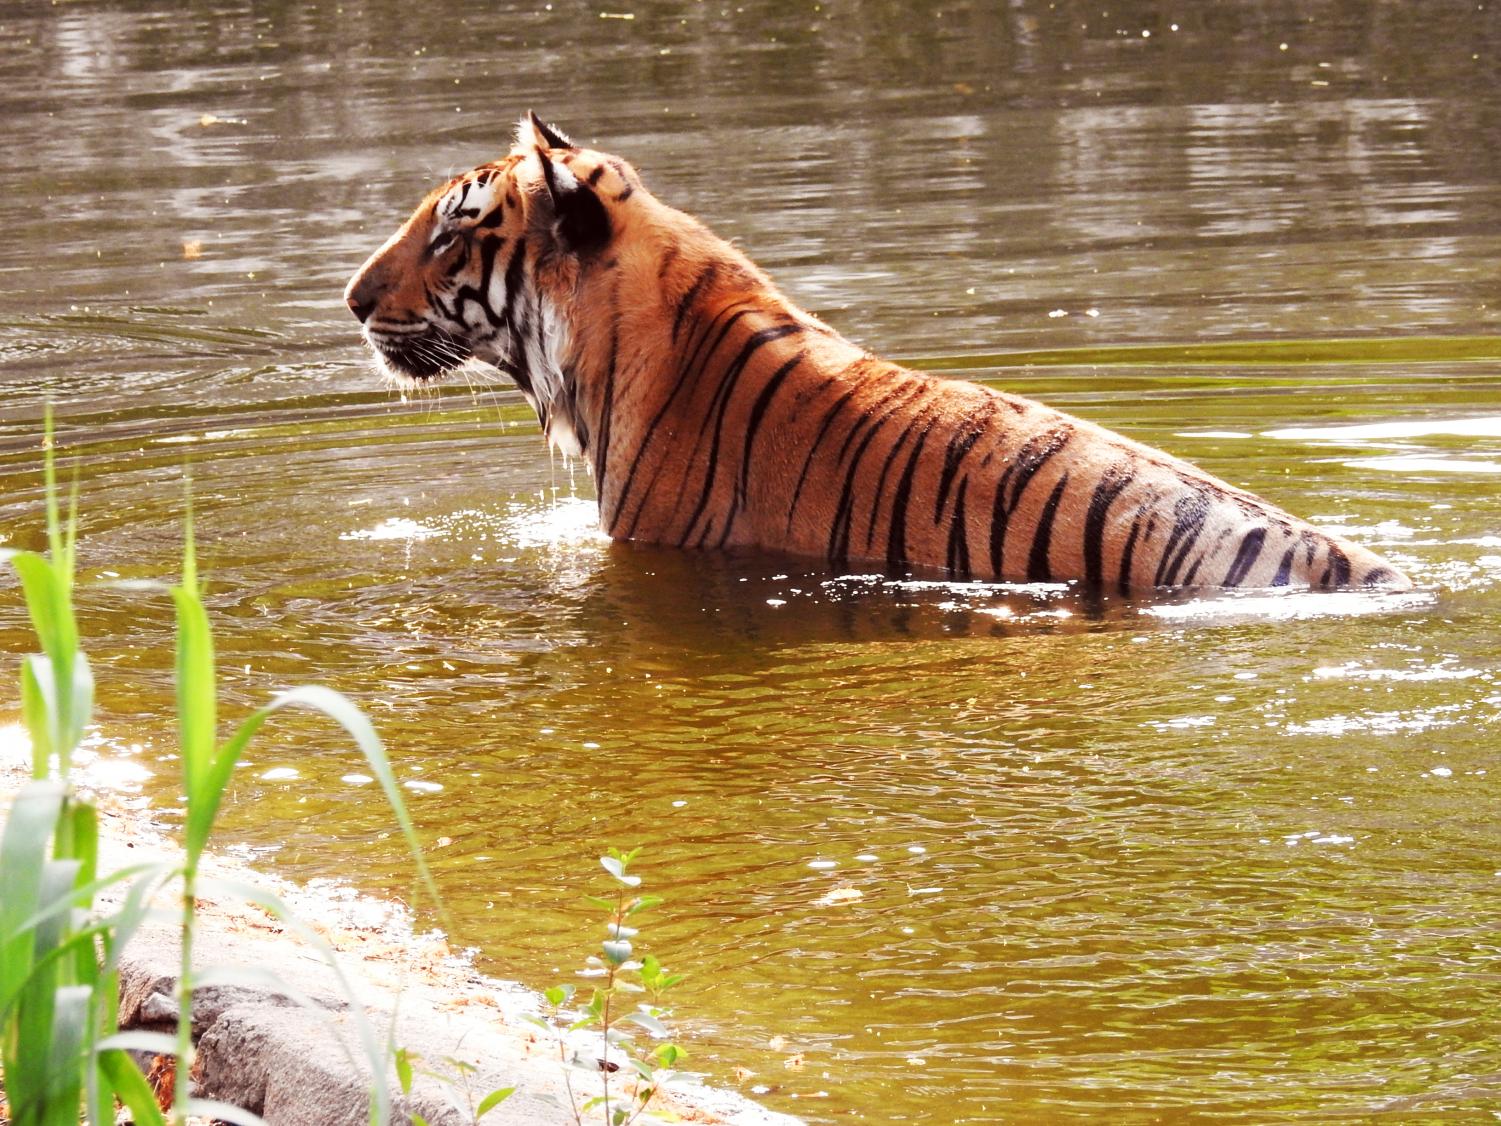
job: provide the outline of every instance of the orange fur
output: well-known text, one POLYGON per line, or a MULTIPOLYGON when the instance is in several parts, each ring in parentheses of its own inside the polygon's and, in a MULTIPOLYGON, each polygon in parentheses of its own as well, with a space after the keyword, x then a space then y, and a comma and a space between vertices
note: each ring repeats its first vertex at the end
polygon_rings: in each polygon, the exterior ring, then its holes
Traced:
POLYGON ((1170 456, 1029 400, 968 383, 911 372, 867 354, 785 298, 752 262, 693 218, 651 197, 630 165, 613 156, 575 146, 531 116, 510 155, 436 188, 351 281, 345 296, 389 370, 403 377, 433 379, 472 355, 509 372, 536 408, 550 442, 585 457, 596 479, 602 528, 613 537, 690 547, 764 549, 823 559, 837 567, 940 570, 963 579, 1082 581, 1100 590, 1125 593, 1159 587, 1281 586, 1406 588, 1410 580, 1375 553, 1325 533, 1170 456))

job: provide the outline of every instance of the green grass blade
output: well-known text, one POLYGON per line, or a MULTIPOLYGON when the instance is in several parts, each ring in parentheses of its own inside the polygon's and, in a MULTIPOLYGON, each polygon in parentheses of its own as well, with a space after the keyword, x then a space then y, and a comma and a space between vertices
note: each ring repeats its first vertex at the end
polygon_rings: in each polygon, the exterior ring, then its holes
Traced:
POLYGON ((82 740, 92 710, 94 683, 91 668, 85 655, 79 651, 67 663, 60 663, 45 655, 29 654, 22 663, 21 682, 22 718, 32 744, 32 773, 35 778, 47 777, 52 769, 52 760, 57 757, 57 775, 64 778, 70 769, 72 752, 82 740), (68 683, 59 677, 60 668, 68 683))
POLYGON ((111 925, 106 935, 106 952, 102 970, 113 974, 118 968, 120 955, 152 908, 151 898, 160 886, 181 871, 177 865, 168 863, 138 866, 113 874, 98 885, 113 881, 126 872, 134 878, 118 911, 107 920, 111 925))
POLYGON ((382 743, 371 722, 355 704, 339 692, 322 686, 306 685, 280 692, 270 707, 300 706, 319 711, 341 725, 357 744, 382 788, 407 842, 410 853, 426 890, 447 929, 451 931, 442 899, 423 856, 414 826, 401 795, 382 743))
POLYGON ((198 783, 200 792, 196 796, 196 800, 190 801, 185 823, 184 846, 189 858, 201 855, 213 827, 224 792, 227 788, 235 766, 249 742, 276 709, 273 705, 256 711, 244 721, 220 750, 211 760, 198 783))
MULTIPOLYGON (((81 882, 74 890, 74 896, 80 900, 86 898, 90 900, 102 890, 145 874, 139 886, 133 883, 127 892, 127 903, 137 896, 149 894, 159 883, 177 872, 177 865, 162 862, 154 864, 140 864, 117 870, 85 884, 81 882), (145 886, 148 880, 156 880, 157 884, 145 886)), ((37 911, 19 924, 20 929, 34 928, 50 917, 74 909, 74 902, 64 899, 40 906, 37 911)), ((101 921, 115 927, 122 911, 102 917, 101 921)), ((143 909, 149 909, 149 905, 143 905, 143 909)))
POLYGON ((60 782, 34 781, 25 786, 15 797, 0 838, 0 1016, 7 1013, 17 993, 30 975, 35 957, 36 927, 23 925, 37 912, 40 902, 44 861, 61 811, 64 790, 60 782))
POLYGON ((24 597, 32 623, 45 652, 50 656, 68 658, 77 647, 76 627, 70 629, 73 625, 70 601, 71 591, 61 578, 53 560, 30 552, 19 552, 10 560, 21 581, 24 597))
POLYGON ((77 898, 79 906, 86 909, 90 904, 90 899, 81 895, 82 887, 97 880, 98 835, 98 819, 96 807, 90 802, 75 799, 65 803, 63 817, 70 846, 69 858, 77 860, 81 866, 77 880, 80 894, 77 898))
POLYGON ((137 1029, 115 1033, 101 1040, 97 1046, 98 1051, 117 1050, 128 1050, 159 1055, 174 1056, 176 1049, 176 1039, 168 1033, 137 1029))
POLYGON ((61 724, 64 740, 62 745, 68 754, 61 767, 65 772, 71 765, 71 753, 81 743, 91 718, 95 686, 91 666, 85 653, 77 651, 71 661, 71 683, 68 698, 68 723, 61 724))
POLYGON ((220 800, 236 763, 250 740, 271 715, 285 708, 294 706, 315 710, 339 723, 354 740, 381 786, 403 833, 425 889, 447 926, 448 922, 440 894, 423 857, 414 825, 407 810, 380 738, 365 714, 343 694, 325 687, 310 685, 292 688, 277 694, 270 703, 246 719, 214 760, 202 784, 203 796, 202 809, 189 809, 184 843, 191 849, 204 847, 220 800))
POLYGON ((85 1053, 92 1002, 92 990, 89 986, 69 985, 56 990, 47 1054, 45 1092, 45 1110, 41 1121, 48 1126, 77 1126, 82 1103, 85 1053))
POLYGON ((13 801, 0 840, 0 1018, 3 1022, 5 1093, 18 1119, 32 1107, 39 1116, 44 1100, 45 1046, 52 1019, 54 962, 38 968, 37 929, 25 924, 41 902, 46 858, 60 814, 65 789, 56 781, 34 781, 24 786, 13 801))
POLYGON ((46 505, 45 509, 50 549, 54 557, 60 557, 62 546, 61 531, 62 527, 57 500, 55 461, 54 424, 50 400, 44 407, 43 459, 46 505))
MULTIPOLYGON (((155 1095, 131 1057, 123 1049, 102 1050, 97 1056, 98 1065, 115 1095, 130 1112, 136 1126, 165 1126, 165 1119, 156 1102, 155 1095)), ((106 1118, 101 1122, 95 1122, 93 1126, 102 1126, 110 1120, 106 1118)))
POLYGON ((54 734, 56 715, 51 699, 56 695, 52 690, 53 680, 50 663, 45 656, 34 654, 24 658, 21 667, 21 698, 23 723, 27 731, 31 747, 33 779, 47 779, 56 749, 54 734))
POLYGON ((66 940, 70 929, 68 925, 72 920, 68 911, 47 911, 52 905, 59 904, 70 907, 74 904, 78 873, 83 869, 79 860, 71 859, 48 860, 43 863, 38 899, 38 905, 42 920, 36 928, 36 951, 39 958, 62 945, 66 940))
POLYGON ((100 1057, 95 1046, 100 1038, 118 1028, 119 991, 120 985, 118 973, 101 970, 94 992, 94 1012, 91 1024, 93 1042, 88 1053, 92 1058, 92 1066, 88 1068, 86 1078, 86 1121, 96 1126, 104 1126, 114 1122, 114 1101, 108 1075, 100 1065, 100 1057))
POLYGON ((507 1087, 494 1090, 484 1097, 475 1109, 475 1119, 480 1118, 515 1093, 516 1087, 507 1087))
POLYGON ((196 588, 183 586, 172 589, 177 612, 177 694, 180 741, 185 790, 189 807, 204 800, 203 781, 213 759, 216 723, 216 696, 212 640, 206 614, 196 588))

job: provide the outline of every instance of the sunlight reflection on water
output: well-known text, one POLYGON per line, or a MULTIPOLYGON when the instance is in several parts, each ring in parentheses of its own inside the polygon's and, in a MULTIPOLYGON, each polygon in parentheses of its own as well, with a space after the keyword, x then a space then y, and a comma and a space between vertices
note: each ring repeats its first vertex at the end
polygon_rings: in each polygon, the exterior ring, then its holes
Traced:
POLYGON ((1149 616, 1172 621, 1208 620, 1246 617, 1274 621, 1301 620, 1332 616, 1353 617, 1424 609, 1435 605, 1435 596, 1428 592, 1404 592, 1396 593, 1295 591, 1278 593, 1226 593, 1179 604, 1148 606, 1143 612, 1149 616))

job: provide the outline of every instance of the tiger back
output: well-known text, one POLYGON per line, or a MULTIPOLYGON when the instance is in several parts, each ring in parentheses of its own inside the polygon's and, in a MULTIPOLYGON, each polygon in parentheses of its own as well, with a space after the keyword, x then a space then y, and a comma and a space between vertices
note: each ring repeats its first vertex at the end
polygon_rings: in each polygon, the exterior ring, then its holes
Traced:
POLYGON ((383 369, 398 378, 427 382, 475 358, 510 375, 536 411, 548 442, 585 461, 595 479, 602 529, 614 538, 702 549, 759 549, 820 559, 837 569, 939 570, 959 579, 1081 582, 1095 591, 1134 594, 1157 588, 1282 587, 1406 589, 1409 579, 1375 552, 1326 533, 1171 456, 1030 400, 972 383, 913 372, 870 355, 785 298, 750 260, 691 217, 654 199, 630 164, 577 145, 529 114, 509 155, 438 186, 350 281, 345 295, 383 369))

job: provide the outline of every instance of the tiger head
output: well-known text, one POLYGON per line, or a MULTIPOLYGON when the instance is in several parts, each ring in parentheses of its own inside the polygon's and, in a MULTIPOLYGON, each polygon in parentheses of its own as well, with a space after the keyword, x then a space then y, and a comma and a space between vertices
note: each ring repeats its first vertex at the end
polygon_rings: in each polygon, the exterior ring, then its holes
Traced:
POLYGON ((472 169, 432 191, 390 239, 367 260, 350 281, 344 295, 383 371, 402 381, 430 382, 473 358, 491 364, 513 378, 538 415, 549 441, 566 453, 582 453, 588 438, 579 432, 570 349, 571 320, 582 285, 608 261, 623 218, 623 204, 642 187, 636 172, 620 159, 576 147, 562 134, 530 113, 520 123, 516 144, 507 157, 472 169))

